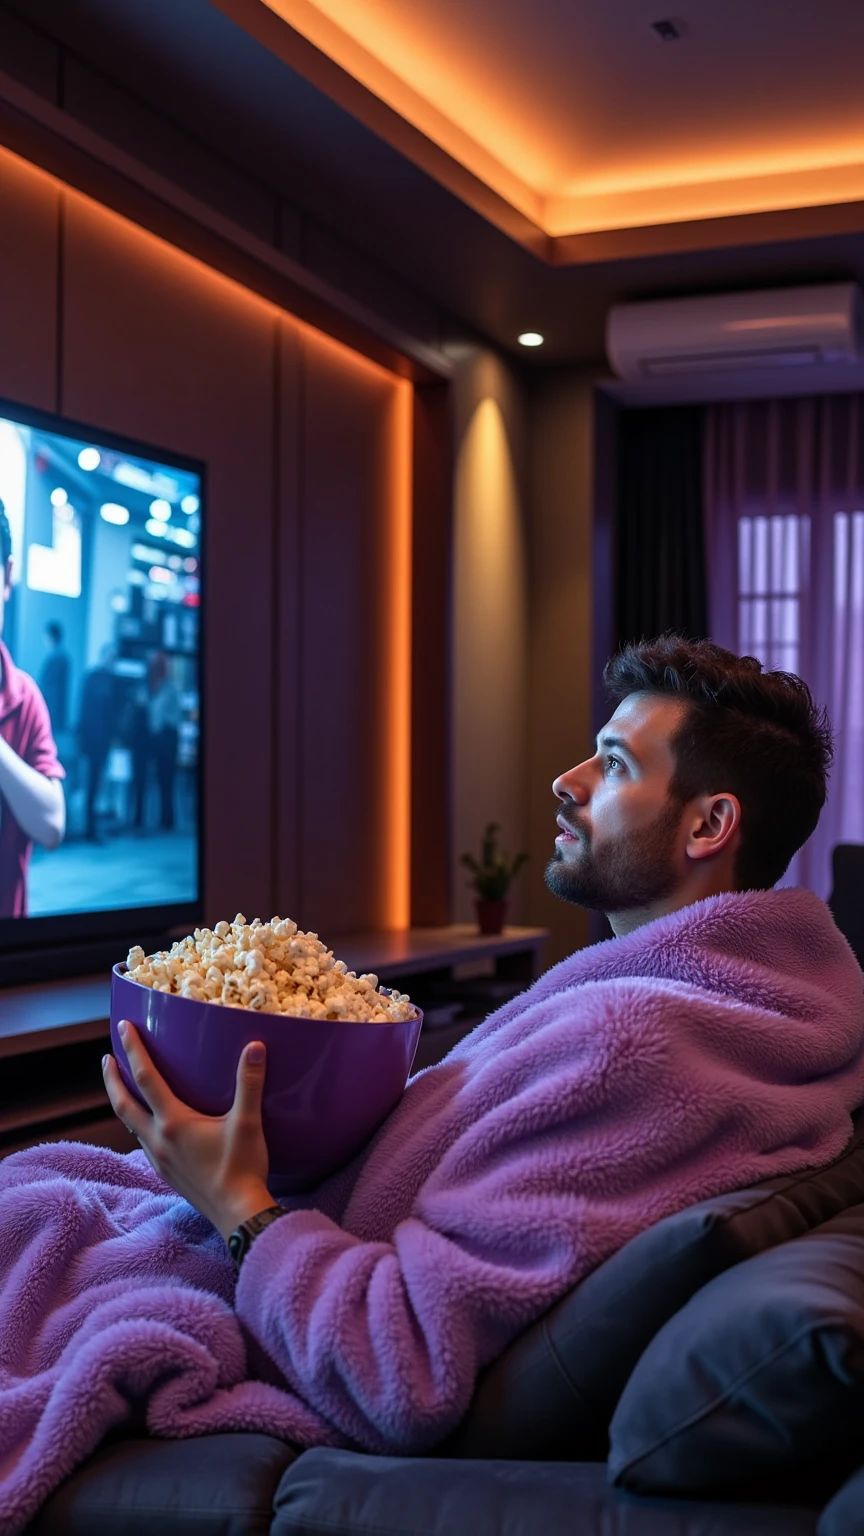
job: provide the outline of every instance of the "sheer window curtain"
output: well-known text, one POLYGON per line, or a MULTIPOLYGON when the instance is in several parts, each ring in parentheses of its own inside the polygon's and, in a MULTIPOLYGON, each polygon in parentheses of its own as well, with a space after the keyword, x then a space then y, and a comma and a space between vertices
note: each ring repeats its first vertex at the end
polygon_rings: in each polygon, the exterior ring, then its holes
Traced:
POLYGON ((805 885, 825 899, 831 888, 831 851, 837 842, 864 842, 864 425, 864 396, 850 395, 711 406, 706 409, 704 467, 705 545, 710 637, 738 653, 755 655, 769 668, 797 672, 808 684, 818 705, 827 705, 835 737, 835 757, 826 805, 815 833, 794 859, 780 885, 805 885))

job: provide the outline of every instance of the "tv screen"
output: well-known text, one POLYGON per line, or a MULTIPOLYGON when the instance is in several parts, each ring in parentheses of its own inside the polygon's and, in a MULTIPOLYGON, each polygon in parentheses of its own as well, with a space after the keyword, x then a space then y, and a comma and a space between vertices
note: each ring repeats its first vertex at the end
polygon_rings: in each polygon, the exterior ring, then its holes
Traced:
POLYGON ((56 418, 0 402, 0 898, 0 951, 100 934, 159 930, 198 916, 200 900, 201 572, 203 465, 56 418))

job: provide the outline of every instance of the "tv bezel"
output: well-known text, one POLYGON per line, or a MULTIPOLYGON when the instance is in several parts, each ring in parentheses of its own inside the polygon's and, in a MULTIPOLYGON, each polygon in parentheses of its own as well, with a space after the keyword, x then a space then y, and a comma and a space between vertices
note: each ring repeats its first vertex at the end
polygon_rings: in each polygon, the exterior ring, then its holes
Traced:
POLYGON ((206 642, 205 631, 208 522, 207 511, 207 462, 131 437, 0 397, 0 418, 65 437, 81 439, 160 464, 194 473, 199 477, 200 533, 197 555, 200 599, 198 634, 199 738, 197 801, 197 896, 193 901, 21 917, 0 918, 0 987, 31 981, 71 977, 102 968, 110 957, 124 959, 123 948, 146 940, 149 948, 200 921, 203 912, 206 864, 204 838, 207 779, 204 745, 206 726, 206 642))

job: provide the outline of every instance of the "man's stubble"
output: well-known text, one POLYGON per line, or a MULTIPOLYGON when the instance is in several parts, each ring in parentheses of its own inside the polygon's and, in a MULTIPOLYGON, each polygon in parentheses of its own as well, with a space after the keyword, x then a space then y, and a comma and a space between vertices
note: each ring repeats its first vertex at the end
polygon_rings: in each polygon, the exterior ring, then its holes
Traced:
POLYGON ((674 848, 683 808, 679 802, 668 799, 658 816, 648 826, 604 840, 596 855, 584 832, 571 825, 581 844, 576 858, 567 858, 559 848, 546 866, 544 878, 549 890, 559 898, 586 909, 608 914, 633 910, 667 898, 673 893, 681 878, 675 865, 674 848))

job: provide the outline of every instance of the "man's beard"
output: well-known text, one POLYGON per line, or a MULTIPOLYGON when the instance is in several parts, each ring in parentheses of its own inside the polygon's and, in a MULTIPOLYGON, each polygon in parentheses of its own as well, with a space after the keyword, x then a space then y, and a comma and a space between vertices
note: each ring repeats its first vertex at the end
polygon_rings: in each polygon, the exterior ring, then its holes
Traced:
POLYGON ((674 847, 683 809, 682 805, 670 799, 652 823, 637 831, 619 834, 603 842, 599 856, 596 860, 584 833, 576 831, 582 847, 576 859, 566 858, 559 848, 547 865, 544 876, 547 887, 559 898, 587 909, 609 914, 637 909, 668 897, 679 883, 680 876, 675 866, 674 847))

